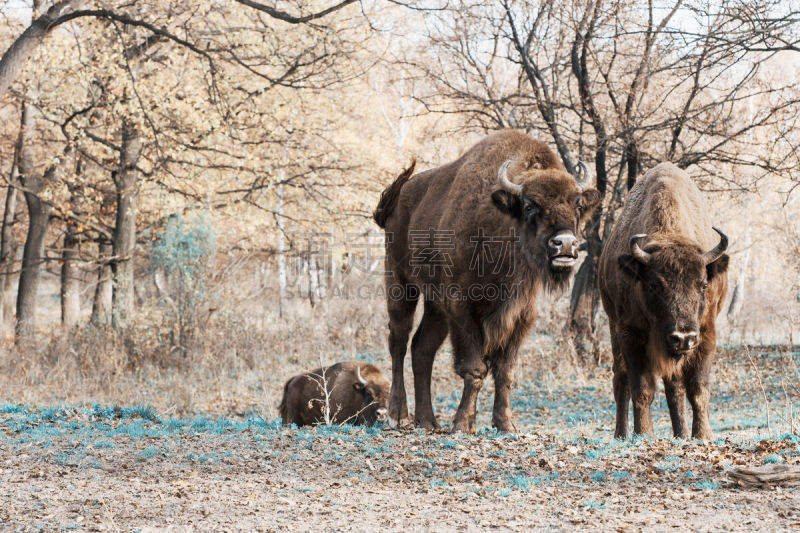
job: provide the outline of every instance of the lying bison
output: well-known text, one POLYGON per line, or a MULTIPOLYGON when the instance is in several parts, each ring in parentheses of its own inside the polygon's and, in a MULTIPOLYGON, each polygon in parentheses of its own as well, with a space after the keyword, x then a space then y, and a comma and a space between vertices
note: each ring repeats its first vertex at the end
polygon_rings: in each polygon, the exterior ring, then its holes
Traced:
POLYGON ((508 129, 489 136, 451 163, 412 176, 414 164, 399 176, 383 193, 373 218, 386 232, 386 280, 389 321, 389 344, 392 361, 392 387, 389 408, 389 423, 396 423, 408 416, 403 374, 403 362, 418 300, 424 300, 424 314, 411 342, 417 424, 429 429, 438 427, 431 403, 431 371, 436 352, 449 332, 454 354, 455 371, 465 380, 462 396, 453 424, 453 431, 475 432, 476 400, 487 373, 492 371, 495 387, 492 425, 503 432, 513 430, 510 401, 513 368, 519 346, 535 318, 535 300, 541 288, 560 289, 567 284, 578 254, 578 230, 600 202, 597 190, 584 188, 589 182, 588 167, 582 164, 584 179, 578 184, 547 145, 508 129))
POLYGON ((385 417, 389 390, 389 381, 381 371, 374 365, 353 361, 334 364, 292 377, 285 384, 283 397, 278 409, 284 425, 294 424, 301 426, 327 422, 337 424, 346 423, 372 425, 385 417))
POLYGON ((645 174, 634 186, 621 217, 608 237, 600 260, 599 285, 603 304, 609 318, 614 364, 613 386, 616 403, 616 438, 626 438, 628 403, 632 397, 634 418, 634 434, 647 434, 653 431, 650 410, 658 377, 663 379, 675 437, 684 438, 688 433, 684 407, 687 394, 694 413, 691 435, 704 440, 712 437, 707 410, 710 397, 709 377, 716 341, 715 321, 726 294, 728 257, 725 253, 728 241, 724 233, 712 226, 708 209, 700 192, 685 172, 670 163, 662 163, 645 174))

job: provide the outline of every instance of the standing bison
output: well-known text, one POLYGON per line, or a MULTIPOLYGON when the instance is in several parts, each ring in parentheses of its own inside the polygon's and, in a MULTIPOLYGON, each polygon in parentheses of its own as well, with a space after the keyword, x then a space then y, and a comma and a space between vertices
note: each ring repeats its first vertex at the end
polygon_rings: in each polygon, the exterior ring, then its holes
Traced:
POLYGON ((453 431, 475 432, 476 399, 489 370, 494 375, 495 391, 492 425, 501 431, 513 431, 510 402, 513 367, 518 349, 535 317, 535 300, 541 288, 560 289, 567 284, 578 254, 578 230, 600 202, 597 190, 584 188, 590 179, 585 165, 582 183, 571 176, 547 145, 520 133, 508 130, 489 136, 450 163, 418 174, 411 179, 414 165, 399 176, 383 193, 373 218, 386 232, 386 281, 389 322, 389 344, 392 361, 392 383, 389 407, 389 423, 396 423, 408 416, 403 366, 417 301, 424 300, 424 314, 411 342, 416 422, 424 428, 438 428, 431 401, 431 371, 436 352, 449 332, 453 349, 455 370, 464 380, 463 394, 453 422, 453 431))
POLYGON ((684 438, 688 433, 685 411, 686 393, 693 408, 692 436, 703 439, 711 438, 708 410, 710 395, 709 377, 716 341, 715 321, 726 295, 728 256, 724 253, 729 241, 723 232, 712 227, 708 209, 700 192, 686 173, 669 163, 662 163, 645 174, 634 186, 620 219, 608 237, 600 260, 599 285, 603 304, 609 318, 614 364, 613 386, 616 405, 616 438, 626 438, 628 403, 632 398, 634 418, 634 434, 647 434, 653 431, 650 409, 658 377, 663 379, 675 437, 684 438))
POLYGON ((284 425, 293 424, 300 426, 327 422, 335 424, 347 423, 367 425, 372 425, 385 417, 389 391, 389 381, 381 371, 373 365, 348 360, 292 377, 285 384, 283 397, 278 409, 284 425))

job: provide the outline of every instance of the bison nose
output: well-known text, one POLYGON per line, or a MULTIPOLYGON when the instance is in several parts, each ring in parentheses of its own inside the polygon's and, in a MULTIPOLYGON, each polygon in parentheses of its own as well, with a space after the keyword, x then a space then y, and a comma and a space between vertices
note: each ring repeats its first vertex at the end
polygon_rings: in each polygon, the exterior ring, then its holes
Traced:
POLYGON ((698 333, 694 331, 684 332, 673 331, 668 337, 669 343, 676 352, 686 352, 692 349, 697 345, 698 339, 698 333))
POLYGON ((379 421, 383 421, 387 415, 388 411, 386 408, 378 408, 376 411, 377 416, 379 421))
POLYGON ((577 256, 578 246, 578 239, 571 232, 563 232, 554 236, 549 239, 548 244, 552 251, 551 256, 566 255, 573 256, 577 256))

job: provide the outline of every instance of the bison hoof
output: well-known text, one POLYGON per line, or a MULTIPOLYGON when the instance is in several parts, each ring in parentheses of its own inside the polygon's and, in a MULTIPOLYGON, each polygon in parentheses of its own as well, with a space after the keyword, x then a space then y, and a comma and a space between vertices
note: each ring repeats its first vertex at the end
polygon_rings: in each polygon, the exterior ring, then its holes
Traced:
POLYGON ((439 429, 439 425, 435 419, 416 419, 415 421, 418 426, 426 430, 435 430, 439 429))
POLYGON ((393 405, 394 402, 392 402, 389 407, 388 414, 389 425, 393 427, 401 425, 404 419, 408 418, 408 411, 406 406, 400 405, 393 405))
POLYGON ((474 424, 471 424, 466 421, 454 421, 451 431, 451 433, 460 433, 475 434, 476 432, 474 424))
POLYGON ((513 423, 510 419, 497 419, 492 421, 492 426, 497 429, 498 432, 507 433, 518 433, 517 429, 513 423))

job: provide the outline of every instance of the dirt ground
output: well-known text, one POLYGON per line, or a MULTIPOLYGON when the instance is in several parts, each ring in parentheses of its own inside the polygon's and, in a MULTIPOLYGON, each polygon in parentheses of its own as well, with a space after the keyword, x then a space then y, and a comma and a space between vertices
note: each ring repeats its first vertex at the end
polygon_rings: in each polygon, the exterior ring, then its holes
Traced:
MULTIPOLYGON (((718 360, 712 413, 714 442, 673 441, 663 398, 654 404, 655 439, 613 440, 613 408, 608 371, 589 378, 518 383, 513 400, 519 435, 499 435, 489 428, 491 388, 481 397, 478 435, 468 436, 418 430, 350 427, 284 428, 267 413, 200 414, 176 419, 151 406, 116 407, 96 404, 48 407, 7 404, 0 407, 0 530, 152 530, 433 531, 554 529, 559 530, 664 530, 668 529, 766 531, 800 529, 800 491, 796 488, 744 489, 733 483, 728 472, 739 465, 800 464, 800 439, 794 413, 800 402, 798 390, 798 350, 725 351, 718 360)), ((444 369, 437 374, 436 408, 443 426, 449 425, 458 399, 459 383, 444 369)))

